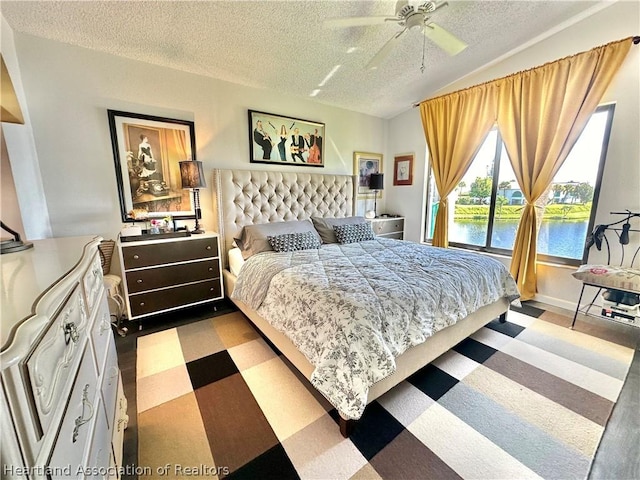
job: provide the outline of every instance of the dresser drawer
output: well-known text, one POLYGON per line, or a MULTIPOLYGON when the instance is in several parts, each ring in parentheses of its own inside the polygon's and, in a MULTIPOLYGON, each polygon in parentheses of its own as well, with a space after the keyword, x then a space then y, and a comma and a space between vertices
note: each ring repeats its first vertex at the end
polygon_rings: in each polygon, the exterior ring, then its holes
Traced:
POLYGON ((385 238, 402 240, 404 239, 404 235, 403 232, 393 232, 395 233, 384 234, 378 235, 385 238))
POLYGON ((94 320, 91 330, 91 339, 97 364, 97 370, 99 375, 101 375, 104 367, 105 356, 109 343, 113 341, 113 335, 111 329, 111 319, 106 296, 103 295, 100 301, 100 308, 94 320))
POLYGON ((112 428, 112 423, 115 415, 116 405, 116 399, 118 387, 118 380, 120 376, 114 339, 112 337, 108 346, 108 353, 103 375, 101 389, 107 421, 110 429, 112 428))
POLYGON ((404 232, 404 219, 390 219, 392 220, 376 221, 372 222, 372 226, 374 231, 377 235, 382 235, 387 233, 404 232))
POLYGON ((205 258, 218 256, 218 244, 216 236, 202 239, 170 242, 160 242, 151 244, 126 246, 122 246, 122 259, 126 270, 134 268, 181 262, 205 258))
POLYGON ((85 454, 92 435, 96 415, 101 412, 100 397, 96 395, 98 386, 92 353, 90 348, 85 348, 77 377, 74 383, 66 410, 62 419, 60 430, 53 448, 48 464, 52 472, 60 473, 52 475, 52 479, 61 478, 81 478, 83 475, 77 475, 79 466, 84 465, 85 454))
POLYGON ((96 405, 96 416, 95 427, 92 441, 90 446, 87 463, 84 469, 85 479, 97 479, 104 480, 109 473, 109 469, 111 461, 111 437, 101 405, 96 405))
POLYGON ((112 436, 113 451, 115 464, 122 465, 123 449, 123 442, 124 432, 127 427, 129 419, 127 412, 128 403, 124 393, 122 381, 122 376, 118 376, 118 385, 114 425, 112 429, 113 438, 112 436))
POLYGON ((126 273, 127 288, 129 293, 134 293, 181 284, 216 278, 219 277, 219 259, 211 259, 211 260, 192 262, 147 269, 131 271, 126 273))
POLYGON ((101 293, 103 286, 103 274, 99 255, 96 254, 82 278, 82 284, 85 295, 89 317, 91 316, 99 299, 99 294, 101 293))
POLYGON ((221 280, 218 278, 213 280, 205 281, 193 284, 185 285, 139 294, 129 295, 129 301, 132 315, 135 316, 161 311, 203 301, 212 300, 221 296, 221 280))
POLYGON ((72 366, 76 365, 81 352, 87 342, 88 319, 81 290, 77 283, 69 297, 58 312, 26 361, 26 365, 39 421, 43 434, 47 432, 51 423, 51 417, 59 400, 66 397, 65 386, 70 375, 74 373, 72 366))

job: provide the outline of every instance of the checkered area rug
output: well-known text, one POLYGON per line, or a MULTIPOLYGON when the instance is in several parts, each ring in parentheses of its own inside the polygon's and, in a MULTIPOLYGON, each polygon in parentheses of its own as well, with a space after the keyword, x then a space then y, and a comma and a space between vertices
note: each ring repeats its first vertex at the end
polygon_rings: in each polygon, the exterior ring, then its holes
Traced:
POLYGON ((626 377, 634 351, 610 339, 566 329, 570 319, 552 313, 532 310, 510 312, 506 324, 494 321, 368 406, 353 435, 348 440, 339 435, 336 411, 255 329, 239 311, 137 338, 138 467, 142 478, 202 477, 239 479, 250 478, 368 479, 531 478, 565 479, 586 477, 608 419, 626 377))

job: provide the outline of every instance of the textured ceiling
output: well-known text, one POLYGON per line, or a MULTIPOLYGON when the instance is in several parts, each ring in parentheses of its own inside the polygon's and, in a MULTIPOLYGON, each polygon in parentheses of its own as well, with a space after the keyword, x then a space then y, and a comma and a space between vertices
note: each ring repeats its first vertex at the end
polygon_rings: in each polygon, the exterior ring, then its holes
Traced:
POLYGON ((448 5, 434 13, 433 20, 468 44, 468 49, 451 58, 416 30, 411 30, 399 40, 398 46, 377 70, 367 70, 363 67, 401 27, 395 24, 337 29, 323 28, 325 18, 395 14, 395 1, 69 1, 4 1, 0 3, 1 13, 15 31, 240 84, 308 98, 313 89, 320 89, 315 101, 384 118, 391 118, 441 88, 600 3, 596 1, 526 1, 520 0, 462 1, 450 0, 448 5), (341 66, 323 87, 317 86, 337 64, 341 66), (420 73, 424 45, 425 73, 420 73))

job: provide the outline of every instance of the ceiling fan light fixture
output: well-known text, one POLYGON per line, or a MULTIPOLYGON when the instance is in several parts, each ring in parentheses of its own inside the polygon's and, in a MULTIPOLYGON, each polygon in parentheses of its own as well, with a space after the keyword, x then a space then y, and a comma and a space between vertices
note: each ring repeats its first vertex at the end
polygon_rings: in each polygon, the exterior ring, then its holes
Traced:
MULTIPOLYGON (((432 13, 449 3, 445 0, 430 1, 418 0, 399 0, 396 2, 395 13, 396 17, 354 17, 325 20, 325 26, 337 28, 381 24, 392 22, 404 28, 387 41, 382 47, 366 65, 365 69, 372 70, 376 69, 395 47, 400 36, 407 31, 415 27, 419 28, 428 39, 452 56, 457 54, 466 48, 467 44, 448 31, 431 21, 432 13)), ((423 45, 423 65, 421 69, 424 73, 424 42, 423 45)))

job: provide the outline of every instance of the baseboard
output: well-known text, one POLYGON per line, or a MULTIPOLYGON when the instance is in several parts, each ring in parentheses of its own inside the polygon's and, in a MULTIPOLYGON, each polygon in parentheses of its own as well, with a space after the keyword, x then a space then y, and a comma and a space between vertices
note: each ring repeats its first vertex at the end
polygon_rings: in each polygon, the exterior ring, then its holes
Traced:
POLYGON ((536 294, 533 300, 555 306, 561 308, 565 309, 571 312, 574 312, 576 308, 576 302, 571 302, 561 299, 544 295, 536 294))

